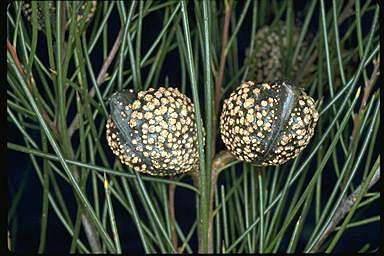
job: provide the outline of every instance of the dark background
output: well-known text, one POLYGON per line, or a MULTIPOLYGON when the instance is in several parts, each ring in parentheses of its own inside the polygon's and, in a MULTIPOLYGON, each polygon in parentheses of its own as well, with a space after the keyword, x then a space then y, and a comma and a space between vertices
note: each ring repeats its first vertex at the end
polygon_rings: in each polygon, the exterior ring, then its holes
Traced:
MULTIPOLYGON (((39 241, 42 198, 42 187, 34 170, 29 155, 9 150, 7 154, 8 192, 8 207, 10 206, 16 192, 21 186, 21 179, 27 175, 27 180, 19 203, 17 207, 17 217, 12 220, 17 226, 15 248, 16 252, 36 252, 39 241)), ((360 227, 348 229, 336 247, 336 251, 357 251, 367 242, 371 242, 371 248, 377 247, 379 243, 379 222, 360 227)), ((118 202, 114 202, 114 209, 123 251, 136 252, 143 252, 137 231, 129 215, 118 202)), ((46 252, 63 252, 69 250, 71 240, 70 236, 53 211, 50 205, 46 246, 46 252)), ((188 231, 195 218, 195 203, 194 194, 186 189, 178 188, 176 192, 176 216, 184 232, 188 231)), ((143 49, 148 49, 160 30, 162 22, 162 13, 155 13, 144 19, 143 49)), ((180 75, 174 67, 178 66, 179 58, 177 49, 166 56, 160 81, 164 81, 166 74, 170 79, 170 84, 176 85, 180 84, 180 75)), ((245 49, 248 47, 251 17, 249 12, 239 33, 238 46, 239 50, 240 66, 243 61, 245 49)), ((76 202, 70 187, 63 182, 60 186, 71 214, 73 221, 76 215, 76 202)), ((314 213, 312 210, 308 215, 304 228, 298 250, 304 245, 314 226, 314 213)), ((7 141, 18 144, 24 144, 21 135, 13 124, 7 121, 7 141)), ((120 27, 116 8, 110 17, 115 17, 110 26, 110 46, 114 41, 120 27)), ((37 53, 43 60, 47 61, 45 41, 41 38, 45 35, 40 32, 37 53)), ((363 211, 364 216, 372 216, 379 213, 379 204, 377 200, 363 211)), ((98 57, 94 51, 91 57, 95 71, 99 70, 102 64, 102 50, 98 57)), ((372 15, 366 15, 363 19, 363 32, 367 34, 372 15)), ((111 164, 115 160, 107 145, 106 140, 103 136, 100 140, 106 149, 111 164)), ((311 27, 312 33, 317 31, 318 11, 314 10, 315 16, 312 20, 311 27)), ((296 14, 302 12, 302 4, 306 1, 295 1, 295 8, 296 14)), ((327 186, 325 180, 322 187, 325 195, 330 195, 332 186, 327 186)), ((349 22, 345 22, 339 31, 341 35, 346 29, 349 22)), ((190 243, 193 249, 197 247, 194 235, 190 243)), ((39 136, 37 132, 31 136, 38 141, 39 136)), ((235 12, 241 13, 241 7, 239 3, 235 12)), ((85 234, 81 232, 81 240, 86 242, 85 234)), ((76 142, 77 138, 74 138, 74 147, 78 146, 76 142)), ((223 147, 219 139, 218 148, 223 147)), ((75 113, 71 113, 69 119, 71 119, 75 113)), ((377 190, 377 184, 371 191, 377 190)), ((140 212, 144 215, 146 214, 139 208, 140 212)), ((189 26, 194 25, 193 20, 189 26)), ((328 181, 333 184, 334 180, 328 181)), ((190 179, 185 181, 191 183, 190 179)), ((142 70, 144 75, 146 70, 142 70)), ((241 169, 236 171, 240 173, 241 169)))

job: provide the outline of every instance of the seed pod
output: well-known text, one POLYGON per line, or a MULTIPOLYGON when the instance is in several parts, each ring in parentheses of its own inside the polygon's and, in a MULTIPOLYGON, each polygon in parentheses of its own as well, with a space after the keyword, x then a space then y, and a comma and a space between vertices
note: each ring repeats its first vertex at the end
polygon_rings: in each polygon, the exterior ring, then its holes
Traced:
MULTIPOLYGON (((66 13, 67 15, 71 14, 72 8, 77 13, 76 20, 78 26, 83 22, 88 23, 93 16, 95 12, 97 4, 97 1, 72 1, 64 3, 66 8, 67 6, 66 13)), ((44 31, 45 27, 44 8, 44 3, 37 2, 37 21, 38 29, 44 31)), ((23 1, 22 8, 24 14, 28 21, 32 23, 32 6, 31 1, 23 1)), ((48 4, 51 17, 51 26, 54 30, 56 22, 56 7, 57 1, 48 1, 48 4)))
POLYGON ((190 99, 186 96, 179 92, 177 88, 167 88, 161 87, 156 90, 152 88, 146 91, 141 91, 137 94, 132 90, 113 93, 110 99, 111 114, 106 126, 107 128, 106 134, 108 143, 114 154, 118 156, 121 162, 132 167, 137 171, 159 176, 172 175, 193 171, 197 168, 199 158, 197 136, 197 128, 195 123, 194 106, 190 99))
MULTIPOLYGON (((249 71, 247 79, 258 82, 265 81, 274 81, 282 79, 285 77, 289 77, 295 80, 299 78, 300 69, 303 63, 305 54, 308 49, 308 38, 302 42, 302 43, 295 61, 289 74, 284 73, 287 69, 287 64, 285 60, 288 53, 289 40, 286 25, 282 22, 281 22, 274 26, 264 26, 255 34, 255 45, 251 53, 248 49, 247 58, 247 62, 249 67, 249 71)), ((294 26, 292 33, 292 44, 293 49, 292 54, 298 42, 300 34, 300 26, 294 26)), ((303 77, 298 81, 304 84, 310 79, 310 75, 313 70, 310 67, 306 74, 300 74, 303 77)))
POLYGON ((315 108, 314 100, 301 89, 294 86, 289 82, 285 81, 279 81, 271 83, 256 83, 249 81, 236 88, 224 102, 222 113, 220 119, 221 138, 230 152, 240 159, 260 166, 277 165, 282 164, 295 157, 306 147, 314 133, 314 129, 318 119, 318 113, 315 108))

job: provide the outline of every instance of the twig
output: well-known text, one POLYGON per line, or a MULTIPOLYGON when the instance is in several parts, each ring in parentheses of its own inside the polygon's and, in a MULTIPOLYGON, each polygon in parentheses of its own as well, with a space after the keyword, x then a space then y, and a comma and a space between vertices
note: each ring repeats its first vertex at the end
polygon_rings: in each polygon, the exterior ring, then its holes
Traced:
MULTIPOLYGON (((169 200, 170 219, 171 231, 172 241, 174 248, 178 249, 177 243, 177 239, 175 227, 175 218, 176 220, 175 213, 174 201, 175 199, 175 191, 176 187, 175 184, 170 184, 168 188, 169 200)), ((172 180, 175 178, 173 177, 169 178, 172 180)))
POLYGON ((225 63, 227 55, 225 51, 226 45, 227 45, 229 28, 231 10, 232 8, 232 0, 229 0, 225 8, 225 13, 223 29, 222 38, 221 52, 220 65, 219 72, 216 78, 215 87, 215 107, 216 113, 218 113, 220 104, 221 94, 221 87, 223 79, 225 67, 225 63))
POLYGON ((339 25, 344 22, 344 20, 353 14, 354 14, 353 7, 355 3, 355 1, 353 0, 349 0, 349 1, 345 7, 343 11, 339 16, 338 19, 338 23, 339 25))
MULTIPOLYGON (((356 201, 358 194, 360 193, 363 182, 357 187, 355 191, 351 193, 348 197, 343 200, 332 218, 328 226, 317 242, 315 244, 311 250, 310 252, 317 252, 330 234, 333 232, 338 224, 350 210, 356 201)), ((380 179, 380 166, 376 171, 370 182, 368 186, 367 191, 380 179)))
MULTIPOLYGON (((103 83, 106 78, 107 71, 109 67, 113 61, 115 56, 119 49, 121 44, 121 39, 123 34, 123 30, 121 28, 120 31, 109 54, 104 63, 97 77, 97 86, 99 86, 103 83)), ((68 134, 70 138, 79 127, 79 114, 76 114, 76 115, 70 125, 69 124, 68 133, 68 134)), ((89 92, 89 97, 93 98, 95 94, 95 89, 93 86, 92 88, 89 92)))
MULTIPOLYGON (((91 247, 92 252, 95 253, 102 253, 102 250, 100 241, 99 234, 95 226, 92 222, 87 214, 84 210, 85 210, 78 200, 77 200, 79 205, 82 209, 81 210, 81 221, 84 227, 84 230, 88 241, 91 247)), ((77 167, 74 166, 73 173, 74 177, 78 183, 80 179, 80 173, 77 167)), ((69 159, 74 159, 76 158, 71 145, 68 149, 69 159)))
POLYGON ((232 161, 236 160, 235 156, 231 154, 228 150, 223 150, 215 156, 212 162, 212 173, 211 180, 210 201, 209 216, 208 231, 208 253, 212 253, 213 251, 213 231, 212 233, 213 225, 213 220, 214 214, 213 216, 214 200, 214 194, 216 185, 220 171, 221 170, 232 161))
MULTIPOLYGON (((215 106, 215 113, 219 113, 221 94, 221 89, 224 75, 225 65, 227 55, 225 49, 227 45, 230 19, 230 16, 232 8, 232 0, 229 0, 226 4, 225 9, 223 31, 222 35, 220 65, 219 70, 216 74, 215 87, 215 96, 214 100, 215 106)), ((215 162, 217 165, 219 160, 215 157, 212 166, 211 178, 210 195, 210 205, 208 215, 209 220, 208 223, 208 253, 213 253, 213 232, 212 234, 213 217, 214 193, 218 176, 215 167, 215 162)), ((212 141, 213 149, 212 153, 215 154, 216 136, 216 129, 218 123, 214 122, 212 132, 212 141)), ((200 232, 198 227, 198 234, 199 240, 201 236, 200 232)))
MULTIPOLYGON (((195 203, 196 207, 196 211, 197 217, 196 215, 197 225, 197 229, 198 247, 198 253, 202 253, 201 244, 202 246, 202 225, 199 225, 199 222, 202 223, 202 220, 200 215, 199 208, 198 196, 196 196, 196 201, 195 203)), ((200 178, 199 171, 198 169, 196 170, 191 172, 190 175, 193 181, 193 185, 200 191, 200 178)))
POLYGON ((83 209, 81 212, 81 218, 87 238, 93 253, 102 253, 102 248, 101 250, 100 242, 97 230, 96 229, 92 222, 90 220, 87 214, 86 214, 83 209))
MULTIPOLYGON (((351 15, 354 14, 353 10, 353 6, 355 2, 354 0, 350 0, 345 7, 343 11, 339 16, 337 20, 338 25, 341 25, 345 20, 347 18, 351 15)), ((312 68, 314 61, 317 59, 318 55, 317 50, 314 50, 313 54, 311 56, 306 63, 306 64, 303 71, 298 75, 297 81, 301 81, 301 79, 309 73, 311 72, 310 68, 312 68)))
MULTIPOLYGON (((98 75, 97 80, 97 84, 100 85, 103 83, 106 77, 106 74, 108 69, 120 47, 122 41, 121 39, 123 35, 123 29, 120 29, 119 33, 110 52, 105 61, 98 75)), ((93 87, 90 93, 90 95, 94 96, 95 90, 93 87)))
POLYGON ((236 157, 231 153, 227 150, 224 150, 220 152, 214 157, 212 164, 212 173, 216 173, 220 172, 223 168, 231 162, 235 161, 236 159, 236 157))
MULTIPOLYGON (((93 252, 101 252, 101 248, 96 229, 95 228, 89 218, 85 213, 82 213, 82 222, 84 226, 85 231, 93 252)), ((11 44, 7 38, 7 49, 10 53, 19 71, 22 75, 25 80, 26 76, 20 61, 14 48, 11 44)), ((59 131, 55 123, 50 120, 48 115, 46 111, 42 108, 43 117, 45 121, 51 129, 55 134, 57 138, 61 138, 59 131)), ((30 81, 26 81, 28 84, 28 88, 33 94, 32 84, 31 82, 33 79, 32 73, 30 76, 30 81)), ((74 173, 77 181, 79 178, 78 171, 76 170, 74 173)), ((74 157, 73 151, 71 151, 71 157, 74 157)))
POLYGON ((371 76, 367 82, 367 83, 364 88, 364 92, 360 107, 358 112, 353 119, 353 129, 351 134, 350 141, 352 142, 356 135, 359 125, 360 125, 361 117, 366 107, 368 99, 373 88, 377 77, 379 75, 380 59, 378 58, 379 59, 373 60, 373 66, 374 64, 373 70, 371 76))
POLYGON ((64 5, 67 4, 63 1, 64 2, 60 2, 57 4, 61 4, 61 11, 60 15, 61 21, 61 37, 62 47, 61 52, 62 50, 62 56, 64 56, 64 58, 62 58, 62 63, 66 62, 65 61, 65 55, 67 44, 64 39, 65 39, 65 35, 67 27, 66 15, 65 10, 66 6, 64 5))
MULTIPOLYGON (((9 41, 7 37, 7 49, 11 55, 19 71, 22 75, 25 80, 25 76, 26 77, 24 70, 20 61, 18 57, 15 49, 9 41)), ((29 80, 28 85, 28 87, 31 92, 32 92, 32 86, 29 80)), ((32 73, 30 76, 30 80, 31 80, 33 76, 32 77, 32 73)))
POLYGON ((210 197, 209 219, 208 224, 208 253, 213 253, 213 218, 214 196, 215 189, 218 177, 218 173, 212 168, 211 182, 210 197))
MULTIPOLYGON (((84 207, 78 201, 79 207, 82 207, 81 214, 81 221, 84 227, 84 230, 92 251, 94 253, 102 253, 102 250, 98 232, 96 228, 90 219, 86 212, 84 212, 84 207)), ((66 49, 70 43, 68 39, 68 43, 65 42, 65 35, 67 27, 66 15, 65 10, 66 7, 65 2, 61 2, 61 41, 62 43, 61 52, 64 57, 62 60, 64 64, 65 60, 65 55, 66 49)), ((66 132, 67 139, 69 138, 67 142, 68 144, 68 149, 67 153, 69 154, 71 159, 75 159, 75 157, 71 143, 69 133, 70 130, 67 127, 66 132)), ((77 182, 78 182, 80 177, 79 170, 76 168, 74 168, 73 173, 77 182)), ((65 152, 66 147, 64 140, 62 146, 65 152)), ((62 126, 62 133, 65 133, 65 127, 62 126)), ((64 95, 65 93, 68 87, 64 87, 64 95)), ((60 138, 63 136, 59 136, 60 138)))
POLYGON ((313 64, 318 57, 317 50, 315 49, 313 53, 309 59, 306 63, 304 68, 302 72, 299 72, 298 76, 296 80, 299 82, 307 75, 312 72, 313 66, 313 64))
POLYGON ((11 239, 9 229, 7 232, 7 242, 8 250, 11 251, 11 239))
MULTIPOLYGON (((7 49, 16 65, 19 71, 25 80, 26 76, 23 67, 18 57, 17 53, 15 49, 12 45, 8 39, 7 40, 7 49)), ((51 120, 50 119, 47 112, 43 109, 42 108, 43 114, 43 116, 48 125, 55 134, 56 135, 58 134, 58 130, 54 122, 51 120)), ((33 89, 32 85, 33 77, 32 72, 29 77, 30 77, 29 81, 27 81, 26 80, 29 91, 33 93, 33 89)))

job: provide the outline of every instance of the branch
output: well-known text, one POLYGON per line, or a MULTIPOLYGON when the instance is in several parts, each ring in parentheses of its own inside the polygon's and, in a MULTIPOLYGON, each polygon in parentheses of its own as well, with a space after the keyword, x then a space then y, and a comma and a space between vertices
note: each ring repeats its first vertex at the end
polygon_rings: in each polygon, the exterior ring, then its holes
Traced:
POLYGON ((226 45, 227 45, 229 28, 230 17, 232 6, 232 0, 229 0, 227 6, 226 4, 223 29, 222 38, 221 52, 220 65, 219 72, 216 78, 215 87, 215 105, 216 113, 218 113, 220 104, 219 104, 221 97, 221 87, 223 79, 225 66, 226 58, 227 55, 225 51, 226 45))
POLYGON ((8 250, 11 251, 11 245, 12 247, 11 240, 10 233, 8 229, 7 234, 7 240, 8 250))
MULTIPOLYGON (((345 20, 347 18, 351 15, 354 14, 353 6, 355 2, 354 0, 349 0, 343 11, 339 16, 337 20, 338 25, 341 25, 345 20)), ((311 56, 306 63, 306 64, 303 71, 299 73, 297 80, 297 81, 301 81, 302 78, 306 75, 311 72, 310 68, 312 68, 314 62, 317 58, 318 56, 317 50, 314 50, 313 54, 311 56)))
MULTIPOLYGON (((123 29, 120 29, 119 33, 110 52, 105 61, 98 75, 97 80, 97 84, 100 85, 103 83, 106 77, 106 74, 108 69, 119 49, 122 41, 121 39, 123 35, 123 29)), ((92 98, 95 93, 95 89, 93 87, 89 95, 92 95, 92 98)))
MULTIPOLYGON (((7 49, 16 65, 16 66, 24 79, 26 78, 26 74, 25 73, 22 65, 18 57, 17 53, 15 49, 7 38, 7 49)), ((54 122, 51 120, 50 119, 47 112, 43 109, 42 108, 43 117, 46 122, 51 129, 55 134, 57 137, 58 133, 58 130, 54 122)), ((31 72, 29 81, 26 81, 29 91, 33 93, 31 94, 34 94, 32 85, 33 77, 32 72, 31 72)))
POLYGON ((65 41, 65 35, 67 27, 66 15, 65 10, 66 6, 64 1, 56 4, 61 4, 61 11, 60 15, 61 21, 61 34, 62 50, 62 56, 64 56, 62 59, 62 63, 66 62, 65 61, 65 54, 67 46, 67 44, 65 41))
MULTIPOLYGON (((346 198, 342 201, 334 215, 331 220, 328 226, 317 242, 315 244, 310 252, 312 253, 315 252, 319 251, 320 248, 325 241, 332 232, 335 231, 336 227, 338 224, 350 210, 356 201, 357 197, 361 190, 363 182, 357 187, 357 189, 353 192, 346 198)), ((368 186, 367 191, 380 179, 380 166, 376 171, 370 182, 368 186)))
MULTIPOLYGON (((90 221, 88 216, 84 213, 82 213, 82 222, 84 226, 87 237, 90 244, 93 252, 101 252, 100 243, 98 239, 97 231, 90 221)), ((19 71, 22 75, 25 80, 26 76, 21 63, 17 55, 16 51, 7 38, 7 49, 10 53, 19 71)), ((43 108, 42 110, 43 118, 50 128, 55 134, 57 138, 62 138, 59 136, 59 132, 54 122, 50 120, 47 112, 43 108)), ((34 94, 35 94, 33 90, 31 81, 33 81, 32 72, 30 76, 30 81, 26 81, 28 84, 28 89, 34 94)), ((77 171, 75 171, 74 174, 77 181, 79 176, 77 171)), ((70 153, 73 159, 74 156, 72 149, 70 153)))
MULTIPOLYGON (((107 71, 109 67, 114 59, 120 47, 122 39, 123 31, 121 28, 120 31, 109 54, 106 59, 97 77, 97 86, 100 86, 105 80, 107 76, 107 71)), ((76 115, 73 120, 68 129, 68 133, 69 137, 73 137, 72 136, 77 129, 79 129, 79 114, 76 114, 76 115)), ((89 97, 93 98, 95 94, 95 89, 93 86, 92 88, 89 92, 89 97)))
POLYGON ((225 168, 228 164, 236 160, 235 156, 231 154, 228 150, 223 150, 215 156, 212 162, 212 172, 211 181, 212 183, 210 191, 210 204, 209 213, 208 234, 208 253, 212 253, 213 251, 213 231, 212 233, 213 226, 213 222, 214 214, 213 216, 214 200, 214 194, 219 174, 221 170, 225 168))
MULTIPOLYGON (((21 63, 19 59, 15 49, 9 41, 8 37, 7 40, 7 49, 15 63, 19 71, 25 80, 26 75, 23 68, 21 63)), ((31 92, 32 92, 32 87, 30 81, 28 82, 28 87, 31 92)), ((32 79, 32 73, 30 76, 30 80, 32 79)))
POLYGON ((349 0, 349 1, 345 7, 343 11, 339 16, 337 20, 339 25, 343 23, 345 19, 354 14, 353 5, 354 7, 355 1, 353 0, 349 0))
POLYGON ((82 223, 84 227, 84 230, 86 234, 87 239, 89 243, 93 253, 102 253, 98 232, 86 213, 82 210, 81 213, 81 217, 82 223))
MULTIPOLYGON (((175 191, 176 187, 175 184, 169 184, 168 190, 169 196, 169 201, 170 219, 171 231, 172 241, 174 248, 178 249, 177 243, 177 239, 175 227, 175 218, 176 220, 175 213, 174 201, 175 197, 175 191)), ((169 178, 172 180, 175 178, 173 177, 169 178)))
POLYGON ((373 66, 374 64, 373 70, 371 76, 367 82, 367 83, 364 88, 364 92, 360 107, 358 112, 354 118, 353 119, 353 129, 351 134, 350 141, 352 142, 355 137, 357 132, 360 125, 362 115, 366 108, 367 102, 371 92, 375 84, 376 79, 380 72, 379 71, 380 64, 380 60, 379 58, 375 60, 373 60, 373 66))
MULTIPOLYGON (((225 9, 223 30, 222 34, 221 51, 220 64, 219 71, 216 75, 215 88, 215 94, 214 103, 215 113, 219 113, 221 94, 221 89, 223 81, 225 66, 226 59, 227 55, 225 49, 227 45, 230 20, 230 16, 232 8, 232 0, 228 0, 228 2, 225 1, 225 9)), ((210 205, 208 215, 208 253, 213 253, 213 235, 212 231, 213 223, 213 213, 214 195, 218 174, 215 170, 215 164, 218 160, 215 157, 212 163, 211 181, 210 192, 210 205)), ((216 129, 218 123, 214 122, 212 132, 212 136, 213 154, 215 154, 216 136, 216 129)), ((201 251, 200 244, 201 231, 198 227, 199 247, 199 252, 201 251)))
POLYGON ((216 175, 229 164, 234 161, 237 160, 235 156, 227 150, 224 150, 220 152, 214 157, 212 164, 212 173, 216 173, 216 175))
POLYGON ((309 59, 306 63, 304 68, 302 72, 299 72, 298 76, 296 80, 299 82, 307 75, 312 72, 313 66, 313 64, 318 57, 317 50, 315 49, 313 53, 309 59))

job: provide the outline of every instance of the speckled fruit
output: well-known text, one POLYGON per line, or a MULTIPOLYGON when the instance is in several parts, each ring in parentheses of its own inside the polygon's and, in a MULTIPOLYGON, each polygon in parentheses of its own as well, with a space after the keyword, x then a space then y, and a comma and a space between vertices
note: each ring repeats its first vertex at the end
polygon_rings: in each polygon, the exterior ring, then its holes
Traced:
POLYGON ((197 128, 195 123, 194 106, 190 99, 175 88, 165 88, 161 87, 156 90, 152 88, 146 91, 141 91, 136 94, 133 90, 117 92, 111 96, 110 101, 111 115, 107 122, 107 131, 106 132, 108 144, 115 155, 119 157, 121 162, 132 167, 137 171, 159 176, 170 175, 194 171, 198 164, 198 155, 197 128))
MULTIPOLYGON (((80 25, 80 23, 84 20, 86 24, 93 16, 95 12, 97 4, 97 1, 71 1, 65 3, 65 7, 67 7, 67 15, 73 11, 77 13, 77 18, 76 22, 80 25)), ((40 2, 37 2, 37 25, 39 30, 44 30, 45 26, 44 11, 44 3, 40 2)), ((32 6, 31 1, 23 1, 22 9, 24 14, 28 21, 32 22, 32 6)), ((47 1, 48 3, 50 13, 51 17, 51 27, 55 29, 56 19, 56 1, 47 1)))
POLYGON ((314 129, 318 119, 318 113, 315 108, 314 100, 301 89, 297 88, 287 81, 281 81, 270 83, 256 83, 249 81, 236 88, 224 102, 222 113, 220 119, 221 138, 230 152, 240 159, 260 166, 277 165, 282 164, 295 157, 306 147, 314 133, 314 129))
MULTIPOLYGON (((255 34, 255 43, 252 54, 248 53, 247 56, 247 62, 249 66, 249 71, 247 79, 258 82, 283 79, 285 77, 290 77, 293 79, 304 83, 311 78, 312 67, 311 66, 305 74, 301 74, 302 70, 300 69, 303 63, 305 55, 308 49, 308 38, 305 38, 302 43, 290 73, 286 74, 287 67, 286 56, 289 53, 288 49, 289 45, 286 23, 280 22, 273 26, 264 26, 255 34), (303 75, 299 80, 299 75, 303 75)), ((300 26, 294 26, 292 33, 292 42, 291 44, 293 48, 292 55, 298 42, 300 34, 300 26)))

